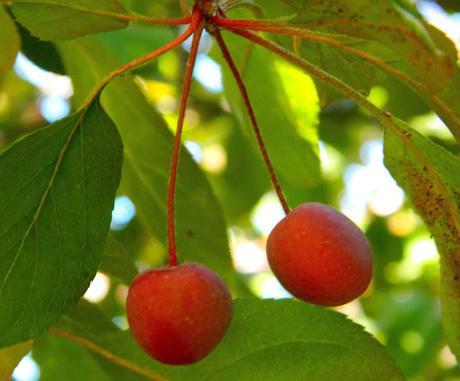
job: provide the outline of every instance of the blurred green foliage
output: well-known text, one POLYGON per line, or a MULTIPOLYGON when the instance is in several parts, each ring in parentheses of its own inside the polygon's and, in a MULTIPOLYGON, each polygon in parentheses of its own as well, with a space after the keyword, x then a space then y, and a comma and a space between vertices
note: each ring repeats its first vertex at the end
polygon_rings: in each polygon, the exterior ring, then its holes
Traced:
MULTIPOLYGON (((353 319, 365 325, 388 349, 409 380, 416 381, 460 381, 460 370, 448 349, 443 335, 438 297, 438 265, 429 248, 430 238, 422 222, 412 211, 407 199, 400 209, 387 215, 376 215, 367 204, 365 216, 361 222, 372 244, 375 255, 375 274, 371 288, 361 300, 343 309, 353 319), (413 246, 418 244, 421 249, 414 254, 413 246)), ((254 226, 254 214, 262 197, 272 189, 258 152, 250 140, 252 136, 239 126, 238 117, 229 108, 229 100, 220 92, 215 93, 199 83, 194 82, 184 138, 199 145, 202 157, 201 166, 206 173, 221 204, 234 241, 238 238, 264 248, 265 235, 254 226)), ((372 118, 350 101, 337 101, 326 108, 309 123, 317 124, 323 155, 323 176, 320 182, 309 185, 302 196, 304 200, 325 202, 338 208, 347 183, 344 175, 353 163, 363 165, 362 148, 369 141, 382 142, 381 131, 372 118)), ((7 75, 0 84, 0 150, 21 136, 46 124, 39 106, 44 92, 12 72, 7 75)), ((370 100, 408 122, 457 155, 458 149, 446 129, 412 91, 395 81, 382 80, 371 92, 370 100)), ((136 72, 138 82, 149 102, 161 113, 172 130, 176 120, 179 91, 186 55, 184 51, 177 51, 136 72)), ((122 63, 147 52, 152 43, 156 45, 168 40, 176 32, 172 29, 150 29, 131 27, 126 30, 108 33, 96 37, 97 41, 115 52, 122 63)), ((165 251, 158 239, 150 234, 139 219, 135 217, 125 228, 112 232, 116 239, 141 267, 161 265, 165 260, 165 251)), ((74 357, 84 350, 58 339, 47 339, 38 342, 33 356, 47 371, 45 380, 54 380, 53 373, 66 364, 52 363, 46 352, 63 351, 74 357)), ((53 60, 50 65, 49 57, 57 54, 53 44, 40 42, 27 37, 23 46, 23 53, 47 70, 63 72, 62 62, 53 60), (39 49, 46 49, 50 56, 38 55, 39 49)), ((116 322, 123 325, 125 285, 118 280, 111 279, 109 292, 98 305, 116 322)), ((139 0, 124 0, 125 5, 136 12, 149 15, 179 16, 176 1, 165 0, 150 2, 139 0)), ((263 294, 262 290, 252 287, 251 280, 261 274, 243 273, 238 275, 238 295, 263 294)), ((460 11, 458 0, 438 2, 451 11, 460 11)), ((291 80, 278 66, 278 74, 284 82, 291 80)), ((92 357, 82 357, 92 368, 96 360, 92 357)), ((314 96, 309 100, 318 102, 318 98, 314 96)), ((260 272, 269 272, 262 266, 260 272)), ((290 97, 300 97, 290 92, 290 97)), ((215 52, 205 52, 215 56, 215 52)))

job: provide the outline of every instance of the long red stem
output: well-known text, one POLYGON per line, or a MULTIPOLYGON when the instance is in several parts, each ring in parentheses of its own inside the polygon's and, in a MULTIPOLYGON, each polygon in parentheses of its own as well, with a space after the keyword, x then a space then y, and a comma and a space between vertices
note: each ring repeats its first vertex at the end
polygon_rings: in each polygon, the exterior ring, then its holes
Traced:
POLYGON ((231 32, 259 45, 265 48, 283 58, 292 64, 302 69, 309 74, 325 82, 325 83, 339 91, 346 96, 355 101, 362 106, 381 121, 383 125, 386 125, 386 119, 392 116, 391 115, 376 107, 358 92, 348 85, 337 78, 331 75, 322 69, 299 57, 290 51, 280 46, 275 43, 249 31, 230 29, 231 32))
MULTIPOLYGON (((383 127, 392 131, 403 141, 406 143, 408 148, 411 149, 421 162, 426 164, 427 169, 431 166, 427 163, 426 158, 408 137, 405 130, 399 126, 391 115, 377 107, 370 102, 361 94, 356 90, 344 82, 296 55, 280 46, 251 32, 239 30, 231 30, 232 32, 245 38, 267 49, 285 59, 289 62, 297 66, 314 77, 318 78, 337 90, 350 99, 360 105, 376 118, 383 127)), ((444 186, 438 181, 441 188, 444 186)), ((436 181, 439 180, 435 175, 436 181)))
MULTIPOLYGON (((169 266, 172 267, 178 265, 176 244, 175 221, 174 213, 175 209, 175 196, 177 173, 182 135, 187 104, 189 96, 193 73, 194 68, 198 52, 199 45, 203 31, 204 26, 200 25, 196 29, 194 34, 186 71, 181 100, 176 134, 174 143, 169 180, 168 195, 168 234, 169 256, 169 266)), ((201 19, 201 13, 197 10, 195 14, 199 14, 201 19)))
MULTIPOLYGON (((430 94, 429 89, 422 83, 405 73, 395 68, 379 58, 372 55, 361 50, 345 44, 326 35, 313 31, 286 24, 278 24, 270 21, 244 20, 230 20, 218 17, 216 17, 212 20, 217 24, 228 29, 265 32, 290 36, 309 40, 314 42, 331 46, 359 57, 371 63, 381 69, 399 78, 412 86, 419 91, 430 94)), ((444 108, 437 98, 432 95, 432 99, 440 108, 444 108)))
POLYGON ((239 29, 237 28, 248 29, 252 29, 264 26, 276 25, 280 25, 282 24, 277 24, 272 21, 260 20, 254 20, 234 19, 224 18, 219 16, 215 16, 211 18, 212 22, 219 26, 227 28, 232 28, 239 29))
POLYGON ((426 92, 427 90, 425 86, 408 75, 394 68, 378 58, 372 55, 350 46, 345 45, 339 41, 317 32, 303 29, 297 27, 284 24, 278 24, 273 22, 250 20, 232 20, 216 17, 213 20, 219 25, 228 29, 248 31, 248 30, 255 31, 286 35, 306 39, 314 42, 328 45, 350 53, 359 57, 375 65, 381 69, 402 79, 416 88, 426 92))
MULTIPOLYGON (((281 27, 300 28, 311 31, 321 27, 332 26, 362 25, 364 26, 375 27, 375 23, 367 22, 363 20, 339 19, 322 20, 318 22, 313 22, 305 24, 291 24, 281 23, 277 20, 269 19, 259 19, 255 20, 243 19, 226 19, 219 16, 215 16, 210 20, 214 23, 220 26, 228 28, 236 28, 256 30, 261 27, 281 27)), ((396 31, 415 41, 419 41, 415 32, 403 26, 384 24, 379 24, 378 26, 383 29, 396 31)))
POLYGON ((236 82, 242 97, 249 116, 250 121, 266 166, 268 170, 272 183, 280 202, 286 214, 290 213, 290 209, 282 190, 281 186, 277 177, 261 133, 247 89, 228 48, 218 28, 213 31, 216 40, 222 53, 224 58, 228 65, 236 82))
POLYGON ((257 31, 288 35, 296 37, 300 37, 313 40, 317 42, 325 42, 334 41, 316 32, 307 30, 294 25, 276 23, 272 21, 258 20, 250 20, 228 19, 216 16, 211 20, 221 27, 228 29, 257 31))

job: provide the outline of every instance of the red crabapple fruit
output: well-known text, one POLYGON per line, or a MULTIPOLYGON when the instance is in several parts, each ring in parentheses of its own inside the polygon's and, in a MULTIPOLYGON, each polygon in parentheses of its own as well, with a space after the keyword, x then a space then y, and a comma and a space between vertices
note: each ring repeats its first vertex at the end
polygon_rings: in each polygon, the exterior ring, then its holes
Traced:
POLYGON ((299 206, 293 210, 277 224, 268 237, 267 246, 268 261, 273 272, 283 286, 296 297, 307 302, 327 306, 336 306, 346 304, 359 296, 368 288, 372 275, 372 257, 370 245, 366 237, 354 223, 340 212, 326 205, 318 203, 307 203, 299 206))
POLYGON ((178 365, 191 364, 197 362, 206 356, 217 346, 224 336, 229 326, 232 316, 232 298, 225 284, 209 269, 203 265, 191 263, 186 263, 167 268, 153 269, 139 275, 134 281, 130 287, 127 299, 127 316, 130 327, 135 338, 143 349, 155 359, 165 364, 178 365))

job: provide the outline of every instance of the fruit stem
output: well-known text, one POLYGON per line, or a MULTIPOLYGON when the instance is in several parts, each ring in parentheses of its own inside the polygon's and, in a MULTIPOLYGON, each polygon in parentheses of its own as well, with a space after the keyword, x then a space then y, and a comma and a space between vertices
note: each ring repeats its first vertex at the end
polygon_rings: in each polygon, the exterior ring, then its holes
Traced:
MULTIPOLYGON (((235 34, 243 37, 263 47, 285 59, 292 64, 302 69, 309 74, 334 88, 350 99, 354 101, 374 116, 383 128, 392 131, 413 153, 418 159, 431 173, 433 181, 447 194, 448 192, 439 178, 424 155, 408 136, 404 126, 400 125, 397 119, 393 117, 390 113, 380 109, 370 102, 361 94, 349 85, 306 60, 297 56, 288 50, 280 46, 273 42, 248 31, 233 29, 229 29, 235 34)), ((456 225, 455 218, 452 218, 453 223, 456 225)), ((453 206, 449 209, 456 209, 453 206)))
MULTIPOLYGON (((175 197, 177 173, 182 135, 187 104, 189 96, 193 73, 198 52, 199 45, 204 28, 204 24, 200 24, 195 30, 189 55, 182 92, 177 127, 171 162, 171 167, 169 179, 168 196, 168 237, 169 259, 169 266, 172 267, 178 264, 177 256, 174 212, 175 208, 175 197)), ((202 13, 196 9, 193 13, 199 15, 199 20, 202 20, 202 13)))
POLYGON ((238 28, 245 29, 254 29, 260 27, 276 26, 276 25, 280 26, 282 24, 278 24, 272 21, 262 20, 253 20, 235 19, 231 19, 225 18, 218 16, 211 17, 211 21, 217 25, 225 28, 238 29, 238 28))
POLYGON ((302 69, 310 75, 323 81, 327 84, 336 89, 361 105, 372 114, 380 121, 391 118, 391 114, 388 114, 367 101, 368 100, 355 90, 345 83, 304 59, 297 56, 292 52, 273 42, 247 30, 229 28, 231 32, 257 44, 276 54, 292 64, 302 69))
POLYGON ((383 70, 401 79, 417 89, 426 93, 427 91, 426 87, 422 84, 408 75, 396 69, 372 55, 355 48, 345 45, 339 41, 317 32, 286 24, 280 24, 269 21, 243 20, 230 20, 216 16, 211 20, 217 24, 225 28, 240 30, 247 30, 286 35, 328 45, 350 53, 363 59, 373 64, 383 70))
POLYGON ((100 82, 96 86, 92 92, 86 99, 80 107, 80 110, 88 108, 91 104, 101 93, 108 84, 115 78, 120 75, 130 71, 149 62, 163 54, 177 47, 191 36, 197 28, 201 19, 201 15, 199 13, 192 15, 190 23, 186 31, 167 44, 142 57, 128 63, 116 69, 110 73, 100 82))
POLYGON ((213 31, 215 38, 223 55, 223 56, 229 67, 240 91, 245 107, 247 110, 252 127, 266 167, 267 167, 270 177, 272 183, 281 204, 285 213, 287 214, 291 211, 282 190, 281 186, 277 177, 265 144, 263 138, 262 134, 257 121, 254 110, 249 97, 248 92, 240 73, 236 66, 229 50, 218 28, 215 28, 213 31))

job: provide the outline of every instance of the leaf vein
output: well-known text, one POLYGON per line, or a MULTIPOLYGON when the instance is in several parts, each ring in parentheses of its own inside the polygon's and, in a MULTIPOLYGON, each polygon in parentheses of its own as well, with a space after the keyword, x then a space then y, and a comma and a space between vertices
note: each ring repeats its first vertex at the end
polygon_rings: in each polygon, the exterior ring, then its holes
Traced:
POLYGON ((209 375, 205 380, 211 380, 214 376, 244 360, 246 358, 250 356, 266 350, 290 344, 301 344, 303 345, 320 344, 341 347, 346 349, 355 354, 365 363, 365 357, 360 353, 356 350, 343 344, 339 343, 332 342, 320 340, 305 341, 295 340, 287 340, 289 341, 282 342, 264 347, 251 352, 249 352, 226 365, 218 369, 209 375))
POLYGON ((76 132, 80 126, 86 114, 87 109, 82 111, 82 112, 75 125, 70 132, 68 137, 63 147, 59 153, 54 170, 47 187, 41 198, 41 199, 33 218, 32 221, 22 237, 20 245, 16 253, 12 263, 8 271, 2 281, 0 285, 0 295, 3 293, 4 287, 10 276, 16 264, 21 253, 25 243, 35 225, 40 218, 41 212, 49 194, 60 169, 66 153, 74 136, 76 132))

